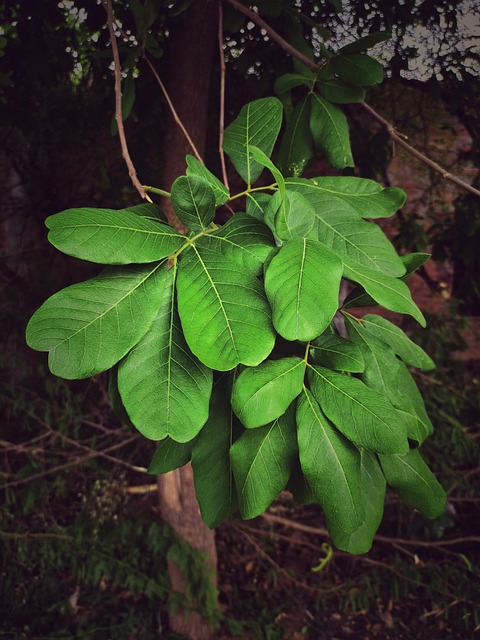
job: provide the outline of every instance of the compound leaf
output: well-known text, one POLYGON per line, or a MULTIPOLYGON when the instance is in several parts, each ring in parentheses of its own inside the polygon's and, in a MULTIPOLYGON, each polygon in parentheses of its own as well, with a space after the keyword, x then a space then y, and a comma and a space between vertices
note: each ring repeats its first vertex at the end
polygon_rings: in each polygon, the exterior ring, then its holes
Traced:
POLYGON ((134 266, 119 268, 110 267, 94 278, 68 287, 51 296, 33 315, 27 327, 26 339, 31 348, 49 352, 49 366, 52 374, 69 379, 86 378, 111 368, 137 343, 150 327, 157 313, 168 278, 166 262, 152 266, 134 266))
POLYGON ((242 371, 235 382, 231 399, 233 410, 246 428, 254 428, 262 426, 273 421, 283 415, 291 403, 298 395, 302 388, 305 370, 305 362, 302 358, 289 357, 266 361, 254 368, 247 368, 242 371))
POLYGON ((337 309, 339 288, 342 274, 342 264, 339 258, 327 247, 316 241, 303 238, 293 238, 287 242, 270 262, 265 275, 265 289, 272 308, 272 319, 277 332, 287 340, 308 341, 320 335, 331 321, 337 309))

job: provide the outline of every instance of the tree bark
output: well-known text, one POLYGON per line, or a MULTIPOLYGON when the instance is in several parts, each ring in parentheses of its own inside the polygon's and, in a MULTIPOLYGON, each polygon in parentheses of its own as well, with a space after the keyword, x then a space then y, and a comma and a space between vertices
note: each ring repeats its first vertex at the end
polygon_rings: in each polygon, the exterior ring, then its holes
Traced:
MULTIPOLYGON (((182 17, 181 23, 172 28, 170 48, 168 52, 168 76, 166 84, 171 101, 200 154, 204 154, 207 131, 209 88, 216 38, 216 3, 209 1, 197 0, 182 17)), ((211 581, 211 589, 217 590, 217 560, 214 533, 203 523, 195 494, 191 464, 181 469, 158 477, 159 500, 162 517, 180 537, 206 556, 205 579, 211 581)), ((174 180, 185 172, 186 165, 185 156, 193 150, 170 112, 166 115, 162 154, 162 174, 160 182, 162 188, 169 190, 174 180)), ((213 637, 213 630, 208 621, 197 612, 176 610, 172 607, 169 612, 169 625, 172 630, 186 636, 191 640, 207 640, 213 637)), ((169 559, 168 566, 173 592, 185 593, 185 576, 175 562, 169 559)), ((166 200, 162 203, 169 220, 173 222, 174 216, 170 201, 166 200)))

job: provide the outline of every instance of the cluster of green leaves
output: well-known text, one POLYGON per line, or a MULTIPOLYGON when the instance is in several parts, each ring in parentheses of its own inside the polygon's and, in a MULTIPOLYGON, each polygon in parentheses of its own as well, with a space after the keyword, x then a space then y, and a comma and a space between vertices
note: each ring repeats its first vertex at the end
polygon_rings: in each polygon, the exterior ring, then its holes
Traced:
POLYGON ((32 317, 26 332, 29 346, 48 353, 51 372, 67 379, 86 378, 111 368, 111 401, 144 436, 160 442, 149 471, 160 474, 192 461, 196 490, 204 521, 213 528, 239 508, 244 519, 262 513, 285 486, 299 501, 320 501, 335 545, 354 553, 368 551, 382 515, 386 482, 409 504, 433 518, 444 510, 445 495, 416 448, 432 431, 421 397, 406 364, 428 370, 434 365, 428 356, 395 325, 375 314, 359 320, 346 311, 353 304, 379 304, 392 311, 410 315, 424 326, 423 317, 403 280, 426 258, 423 254, 400 258, 380 228, 368 219, 391 215, 404 203, 404 192, 357 177, 285 178, 270 158, 282 124, 282 104, 274 97, 248 103, 225 132, 224 148, 246 185, 247 207, 220 226, 214 223, 216 209, 232 199, 227 189, 206 167, 190 156, 187 171, 172 185, 171 200, 177 216, 187 229, 186 236, 166 224, 157 205, 144 204, 118 211, 102 209, 73 209, 48 217, 49 242, 68 255, 108 265, 98 276, 55 293, 32 317), (349 340, 337 334, 334 325, 342 277, 354 285, 341 311, 347 319, 349 340), (252 186, 266 167, 275 181, 266 188, 252 186))

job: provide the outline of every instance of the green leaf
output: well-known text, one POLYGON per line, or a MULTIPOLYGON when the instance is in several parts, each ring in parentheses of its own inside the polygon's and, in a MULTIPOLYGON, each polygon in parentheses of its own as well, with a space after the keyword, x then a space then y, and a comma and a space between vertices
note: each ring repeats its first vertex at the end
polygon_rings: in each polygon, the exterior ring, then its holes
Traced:
POLYGON ((291 408, 271 424, 252 430, 246 430, 233 445, 230 452, 241 514, 244 519, 254 518, 264 512, 270 504, 284 488, 288 481, 290 472, 297 454, 297 449, 294 410, 291 408))
MULTIPOLYGON (((254 192, 247 194, 246 209, 247 214, 252 216, 257 219, 263 222, 264 220, 264 211, 273 196, 265 193, 254 192)), ((238 213, 234 215, 238 216, 238 213)))
POLYGON ((273 349, 275 337, 270 317, 270 309, 261 284, 250 272, 232 260, 207 249, 193 246, 191 250, 182 254, 177 282, 179 312, 186 340, 193 353, 210 368, 225 371, 233 368, 240 363, 250 366, 255 366, 264 360, 273 349))
POLYGON ((393 350, 406 364, 420 369, 423 371, 429 371, 435 368, 434 362, 419 345, 415 344, 405 333, 402 329, 388 320, 378 315, 369 315, 362 317, 362 323, 365 329, 390 346, 393 350))
POLYGON ((129 212, 144 218, 151 219, 151 220, 164 222, 168 224, 167 218, 157 203, 152 203, 144 202, 120 211, 129 211, 129 212))
POLYGON ((310 92, 295 108, 288 122, 281 140, 278 161, 278 165, 285 175, 300 176, 303 172, 313 156, 314 152, 312 137, 310 131, 311 97, 310 92))
POLYGON ((253 159, 264 167, 269 169, 276 181, 278 185, 279 190, 281 194, 285 194, 285 181, 283 176, 280 171, 263 151, 257 147, 249 145, 247 149, 250 154, 251 154, 253 159))
POLYGON ((256 367, 244 369, 236 380, 234 385, 231 399, 233 410, 246 428, 256 428, 273 421, 283 415, 289 406, 301 391, 305 372, 305 362, 302 358, 289 357, 275 360, 265 361, 256 367))
POLYGON ((369 388, 358 379, 315 366, 310 368, 308 376, 313 394, 327 416, 342 433, 355 444, 371 451, 404 454, 408 451, 407 430, 402 417, 383 395, 369 388))
POLYGON ((319 242, 302 238, 292 238, 281 249, 270 263, 265 275, 265 290, 272 309, 272 320, 275 328, 280 335, 288 340, 308 341, 320 335, 330 323, 337 309, 339 289, 342 273, 342 264, 335 254, 319 242))
POLYGON ((204 247, 212 252, 216 252, 234 261, 255 275, 261 274, 264 261, 275 246, 274 238, 267 226, 247 213, 238 212, 231 218, 217 231, 197 240, 196 246, 200 248, 204 247))
POLYGON ((361 285, 365 290, 377 303, 390 310, 396 312, 410 315, 416 319, 421 326, 425 327, 426 323, 425 318, 417 306, 412 300, 410 291, 408 287, 403 281, 383 273, 366 268, 362 264, 355 265, 354 261, 349 261, 344 267, 344 277, 361 285))
POLYGON ((237 506, 237 499, 230 457, 230 449, 233 443, 234 431, 234 419, 230 403, 230 399, 232 384, 232 375, 224 376, 215 383, 210 404, 210 413, 207 421, 195 442, 192 457, 192 463, 196 495, 204 522, 212 528, 217 526, 231 515, 237 506))
POLYGON ((121 397, 128 414, 137 428, 145 437, 155 440, 161 440, 168 436, 178 442, 187 442, 195 437, 207 420, 212 383, 212 372, 192 355, 184 339, 174 301, 175 267, 168 271, 162 299, 160 303, 157 316, 149 330, 121 363, 118 370, 118 384, 121 397))
POLYGON ((185 238, 174 229, 160 222, 138 215, 138 211, 83 208, 81 209, 70 209, 48 217, 45 223, 50 230, 48 237, 51 244, 64 253, 81 259, 104 264, 148 263, 158 261, 179 249, 185 243, 185 238))
POLYGON ((168 276, 166 263, 143 267, 107 268, 98 276, 90 280, 67 287, 50 297, 33 315, 27 327, 26 339, 29 346, 37 351, 49 351, 49 366, 52 374, 69 379, 86 378, 111 368, 137 343, 150 327, 157 313, 168 276))
POLYGON ((359 103, 364 101, 365 99, 366 92, 364 88, 345 83, 336 78, 331 78, 333 79, 322 81, 318 81, 316 87, 319 94, 328 101, 333 103, 344 104, 359 103))
POLYGON ((382 519, 386 489, 386 481, 376 455, 362 449, 360 453, 361 457, 361 464, 360 469, 362 502, 365 507, 365 518, 359 527, 352 533, 346 532, 327 519, 327 527, 334 543, 338 548, 353 554, 367 553, 371 548, 374 536, 382 519))
POLYGON ((276 98, 271 97, 257 100, 249 103, 242 108, 239 116, 225 129, 223 147, 237 171, 245 182, 250 185, 259 177, 264 167, 253 160, 247 146, 255 146, 262 150, 266 155, 270 157, 281 126, 282 118, 282 103, 276 98))
POLYGON ((358 528, 366 516, 360 493, 360 452, 332 426, 324 415, 312 394, 305 387, 297 403, 298 444, 301 466, 307 482, 323 509, 328 520, 336 526, 347 532, 353 532, 358 528))
POLYGON ((303 75, 296 73, 287 73, 275 79, 274 88, 274 92, 280 95, 287 93, 293 89, 297 87, 302 86, 310 87, 312 83, 311 77, 307 77, 303 75))
POLYGON ((188 178, 194 175, 199 176, 207 181, 213 189, 215 197, 215 205, 218 206, 225 204, 230 196, 229 191, 225 185, 195 157, 187 153, 186 159, 187 163, 187 168, 186 173, 188 178))
POLYGON ((349 44, 342 47, 339 51, 343 54, 359 53, 373 47, 377 44, 390 40, 392 36, 392 32, 389 30, 384 30, 371 33, 349 44))
POLYGON ((317 364, 329 369, 359 373, 363 371, 365 367, 363 356, 361 350, 351 341, 332 334, 328 335, 323 334, 314 340, 310 346, 310 355, 314 364, 317 364))
POLYGON ((401 499, 413 508, 418 510, 427 517, 432 519, 438 517, 444 513, 446 505, 446 496, 445 492, 421 456, 417 448, 404 455, 379 455, 383 472, 389 485, 394 489, 401 499))
POLYGON ((371 219, 391 216, 404 205, 406 197, 404 190, 394 187, 383 187, 378 183, 372 180, 348 176, 335 176, 333 177, 317 177, 310 180, 296 178, 289 178, 286 182, 287 188, 296 190, 308 198, 318 212, 325 210, 334 210, 336 215, 355 214, 359 217, 371 219))
POLYGON ((188 176, 181 176, 174 181, 171 190, 171 201, 176 214, 180 221, 186 226, 188 230, 195 233, 204 231, 213 220, 215 213, 215 193, 210 183, 206 179, 195 174, 188 176))
POLYGON ((329 164, 336 168, 342 168, 355 166, 351 151, 349 131, 347 119, 341 110, 317 94, 312 94, 312 101, 310 123, 310 128, 315 146, 323 152, 329 164))
POLYGON ((117 366, 113 366, 108 373, 108 396, 109 402, 115 414, 120 420, 124 424, 135 430, 136 428, 131 421, 126 411, 118 389, 118 379, 117 372, 118 374, 117 366))
MULTIPOLYGON (((433 433, 433 426, 427 414, 422 396, 413 378, 405 364, 399 362, 399 374, 397 378, 398 393, 401 398, 408 400, 405 410, 417 417, 416 427, 408 430, 408 438, 415 440, 420 444, 429 436, 433 433)), ((403 408, 400 404, 398 408, 403 408)))
POLYGON ((195 440, 183 443, 179 443, 168 437, 160 441, 148 469, 148 473, 157 475, 167 473, 183 466, 190 461, 195 440))
POLYGON ((336 74, 343 81, 356 86, 368 87, 382 82, 384 74, 382 65, 377 61, 366 54, 358 53, 352 53, 350 54, 342 54, 335 56, 332 61, 333 67, 336 74))
POLYGON ((431 256, 430 254, 416 252, 408 254, 402 256, 402 260, 406 268, 406 272, 402 279, 406 279, 413 273, 429 260, 431 256))
POLYGON ((277 238, 283 241, 286 241, 294 237, 306 237, 316 223, 315 211, 309 201, 300 194, 293 191, 286 191, 284 197, 278 192, 274 195, 265 211, 265 221, 271 225, 277 238))

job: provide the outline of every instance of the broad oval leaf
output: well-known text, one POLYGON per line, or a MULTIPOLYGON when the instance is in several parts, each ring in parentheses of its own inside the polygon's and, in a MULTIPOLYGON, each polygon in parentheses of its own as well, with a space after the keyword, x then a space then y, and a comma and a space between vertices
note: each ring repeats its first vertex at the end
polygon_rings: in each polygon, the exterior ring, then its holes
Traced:
POLYGON ((274 239, 268 227, 260 221, 252 216, 245 213, 237 213, 215 232, 204 236, 196 241, 196 246, 200 248, 204 247, 212 252, 216 252, 234 261, 255 275, 260 275, 265 260, 275 245, 274 239))
POLYGON ((237 498, 230 458, 230 449, 232 445, 234 436, 234 418, 230 402, 233 375, 223 376, 214 385, 210 405, 209 418, 196 439, 192 455, 192 464, 194 475, 195 490, 202 517, 207 526, 213 528, 217 526, 231 515, 237 506, 237 498))
POLYGON ((50 230, 48 238, 52 245, 66 254, 88 261, 104 264, 148 263, 161 260, 179 249, 185 243, 185 238, 171 227, 158 221, 139 215, 139 211, 84 208, 82 209, 70 209, 48 217, 45 223, 50 230))
POLYGON ((278 333, 287 340, 308 341, 320 335, 328 326, 337 310, 339 289, 342 273, 342 264, 340 259, 330 250, 319 242, 302 238, 291 238, 270 262, 265 275, 265 290, 272 308, 272 321, 278 333))
POLYGON ((343 531, 352 532, 356 530, 365 518, 365 510, 361 496, 360 461, 360 452, 342 434, 329 423, 310 391, 304 388, 302 394, 298 400, 296 416, 298 431, 298 443, 301 466, 307 482, 323 509, 328 520, 343 531))
POLYGON ((435 368, 434 362, 419 345, 415 344, 405 333, 402 329, 388 320, 378 315, 370 314, 362 317, 362 323, 366 330, 374 335, 390 346, 393 350, 406 364, 420 369, 424 371, 429 371, 435 368))
POLYGON ((287 189, 293 189, 303 194, 312 204, 318 212, 332 209, 336 211, 338 215, 352 213, 362 218, 373 219, 391 216, 404 205, 406 198, 405 191, 396 187, 383 187, 375 181, 368 179, 346 176, 328 176, 309 179, 289 178, 286 182, 287 189))
POLYGON ((206 180, 212 188, 215 196, 215 205, 218 206, 222 205, 228 200, 230 195, 227 187, 208 169, 196 158, 194 156, 187 154, 186 158, 187 164, 187 168, 186 173, 188 177, 196 175, 206 180))
POLYGON ((53 374, 69 379, 87 378, 110 368, 126 355, 148 330, 156 316, 168 278, 167 265, 163 263, 155 266, 141 267, 107 268, 98 276, 90 280, 67 287, 52 296, 33 315, 27 327, 26 340, 31 348, 41 351, 49 351, 49 367, 53 374))
POLYGON ((313 94, 310 119, 310 128, 315 146, 323 152, 329 164, 336 168, 342 169, 342 168, 355 166, 351 151, 348 123, 344 113, 338 108, 317 94, 313 94))
POLYGON ((292 114, 287 123, 285 130, 281 139, 278 161, 279 166, 285 175, 294 176, 300 176, 303 172, 310 161, 314 154, 314 150, 312 138, 310 131, 311 97, 310 92, 294 109, 292 114))
POLYGON ((355 444, 374 452, 404 454, 408 452, 407 429, 402 415, 398 413, 389 401, 381 394, 369 388, 358 379, 316 366, 310 366, 308 376, 313 394, 325 414, 344 435, 355 444))
MULTIPOLYGON (((400 361, 399 366, 399 374, 397 380, 399 395, 408 400, 407 410, 418 418, 414 428, 409 429, 408 436, 410 439, 415 440, 420 444, 429 436, 433 433, 434 429, 429 417, 426 411, 424 401, 415 381, 404 363, 400 361)), ((401 405, 397 408, 403 409, 401 405)))
POLYGON ((352 85, 366 87, 381 83, 383 80, 384 74, 382 65, 376 60, 365 54, 359 53, 353 53, 349 54, 341 54, 334 57, 332 61, 333 67, 336 74, 340 79, 352 85))
POLYGON ((365 506, 365 519, 357 529, 351 533, 345 532, 332 521, 327 519, 327 527, 334 543, 337 547, 349 553, 356 554, 366 553, 371 549, 374 536, 382 519, 386 489, 386 481, 376 455, 363 449, 360 451, 361 459, 360 469, 362 502, 365 506))
POLYGON ((423 459, 418 449, 413 449, 406 455, 379 455, 380 463, 388 484, 392 487, 403 501, 429 518, 436 518, 444 513, 446 506, 446 493, 423 459))
POLYGON ((274 206, 279 202, 274 218, 274 231, 277 237, 284 241, 286 241, 294 237, 306 237, 314 226, 316 220, 315 211, 309 201, 301 194, 297 192, 287 190, 283 199, 279 192, 273 197, 270 206, 274 206))
POLYGON ((161 440, 168 436, 178 442, 187 442, 195 437, 207 420, 212 383, 212 371, 197 360, 190 351, 184 339, 174 301, 175 268, 168 270, 167 281, 157 315, 149 330, 120 364, 118 370, 118 388, 128 414, 138 430, 146 437, 155 440, 161 440))
POLYGON ((230 452, 241 514, 244 519, 254 518, 264 512, 286 485, 297 454, 297 447, 294 410, 290 408, 287 412, 271 424, 255 429, 245 431, 233 445, 230 452))
POLYGON ((392 36, 392 31, 388 30, 378 31, 362 37, 342 47, 339 51, 343 54, 358 53, 366 50, 382 42, 388 41, 392 36))
POLYGON ((322 97, 330 102, 340 104, 347 104, 363 102, 365 99, 366 92, 364 88, 345 83, 335 77, 329 80, 318 81, 316 85, 317 91, 322 97))
POLYGON ((272 196, 268 194, 259 192, 251 192, 247 194, 246 209, 246 213, 263 222, 264 220, 264 211, 268 205, 269 201, 271 200, 272 196))
POLYGON ((215 194, 213 189, 209 182, 204 178, 195 174, 187 176, 181 176, 174 181, 171 190, 171 198, 173 207, 178 218, 185 226, 190 231, 195 233, 204 231, 213 220, 215 213, 215 194))
POLYGON ((237 117, 226 129, 224 135, 223 148, 229 157, 237 171, 245 182, 250 185, 259 177, 264 167, 254 160, 248 150, 248 146, 256 146, 269 157, 271 154, 281 126, 282 118, 282 103, 276 98, 270 97, 253 101, 244 106, 237 117))
POLYGON ((356 264, 353 260, 344 264, 344 277, 361 285, 364 289, 377 303, 390 310, 396 312, 410 315, 418 321, 421 326, 426 327, 426 322, 424 316, 412 299, 410 291, 407 285, 401 280, 377 271, 366 268, 360 264, 356 264))
POLYGON ((195 441, 193 440, 184 443, 180 443, 175 441, 168 436, 159 443, 148 469, 148 473, 157 475, 167 473, 183 466, 190 461, 193 447, 195 441))
POLYGON ((305 361, 300 358, 289 357, 266 361, 254 368, 247 368, 242 371, 234 383, 231 401, 233 409, 245 427, 250 428, 260 427, 280 417, 301 391, 305 372, 305 361))
POLYGON ((261 284, 255 276, 232 260, 207 249, 193 246, 191 250, 182 255, 177 282, 179 312, 185 337, 192 352, 207 366, 222 371, 230 370, 241 363, 250 366, 255 366, 261 362, 270 354, 274 345, 275 335, 271 322, 271 312, 261 284))
POLYGON ((335 370, 360 373, 366 368, 361 350, 351 341, 333 334, 329 335, 324 334, 313 340, 310 346, 310 354, 312 362, 326 368, 335 370))
POLYGON ((279 95, 287 93, 293 89, 297 87, 302 86, 310 87, 312 83, 312 78, 302 75, 298 73, 287 73, 275 79, 274 87, 274 91, 279 95))

